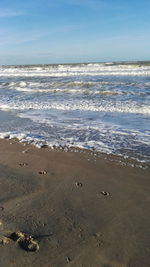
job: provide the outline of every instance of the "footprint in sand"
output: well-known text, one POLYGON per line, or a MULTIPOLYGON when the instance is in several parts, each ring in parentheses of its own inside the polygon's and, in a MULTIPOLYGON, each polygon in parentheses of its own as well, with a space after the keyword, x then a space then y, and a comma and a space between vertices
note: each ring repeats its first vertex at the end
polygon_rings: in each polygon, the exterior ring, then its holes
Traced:
POLYGON ((48 173, 47 172, 46 170, 42 170, 44 171, 39 171, 39 174, 43 175, 48 173))
POLYGON ((84 185, 80 182, 76 182, 75 185, 78 187, 82 187, 84 185))
POLYGON ((71 262, 70 256, 69 258, 67 255, 66 260, 67 263, 71 262))
POLYGON ((25 154, 23 153, 28 153, 29 151, 29 149, 25 149, 27 150, 23 150, 22 153, 25 154))
POLYGON ((110 196, 110 193, 105 191, 101 191, 101 195, 106 196, 110 196))
POLYGON ((23 162, 18 165, 22 167, 29 165, 25 162, 23 162))

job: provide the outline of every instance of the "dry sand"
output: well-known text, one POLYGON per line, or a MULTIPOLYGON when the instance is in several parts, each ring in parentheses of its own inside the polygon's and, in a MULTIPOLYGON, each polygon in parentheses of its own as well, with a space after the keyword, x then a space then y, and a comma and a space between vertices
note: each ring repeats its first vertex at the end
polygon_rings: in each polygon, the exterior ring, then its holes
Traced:
POLYGON ((101 158, 95 158, 87 153, 66 153, 63 151, 53 151, 48 148, 39 149, 29 145, 24 146, 16 141, 6 140, 0 140, 0 237, 9 237, 12 232, 21 231, 32 236, 39 244, 39 251, 35 252, 29 252, 21 248, 18 243, 12 240, 0 245, 0 267, 15 266, 42 266, 71 266, 94 267, 128 266, 135 267, 150 266, 150 243, 149 234, 150 222, 149 199, 150 201, 149 188, 150 183, 149 174, 149 168, 144 170, 139 168, 133 168, 129 166, 122 166, 115 162, 101 158), (21 152, 27 149, 26 153, 21 152))

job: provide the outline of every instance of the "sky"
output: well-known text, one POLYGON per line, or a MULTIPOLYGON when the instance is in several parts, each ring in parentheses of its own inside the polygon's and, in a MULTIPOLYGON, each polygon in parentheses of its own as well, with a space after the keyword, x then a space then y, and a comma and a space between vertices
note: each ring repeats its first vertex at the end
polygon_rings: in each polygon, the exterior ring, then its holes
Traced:
POLYGON ((0 0, 0 65, 19 64, 41 64, 85 62, 124 61, 150 60, 150 0, 67 0, 27 0, 23 1, 17 0, 0 0))

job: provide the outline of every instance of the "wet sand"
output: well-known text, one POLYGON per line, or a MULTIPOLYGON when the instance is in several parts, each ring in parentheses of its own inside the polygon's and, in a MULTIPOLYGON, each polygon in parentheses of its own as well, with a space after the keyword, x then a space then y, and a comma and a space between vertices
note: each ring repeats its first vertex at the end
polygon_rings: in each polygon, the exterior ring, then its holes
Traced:
POLYGON ((62 266, 102 267, 121 266, 139 267, 146 266, 150 266, 150 245, 149 232, 150 221, 149 202, 150 198, 149 191, 150 182, 149 175, 149 168, 145 169, 135 168, 128 166, 121 166, 116 162, 100 158, 96 158, 86 153, 73 153, 61 151, 54 151, 47 148, 39 149, 30 145, 23 146, 23 145, 14 140, 0 140, 0 237, 9 237, 14 231, 21 231, 33 237, 39 243, 39 251, 35 252, 29 252, 20 247, 18 243, 10 239, 8 244, 0 244, 0 266, 4 267, 11 266, 42 266, 62 266))

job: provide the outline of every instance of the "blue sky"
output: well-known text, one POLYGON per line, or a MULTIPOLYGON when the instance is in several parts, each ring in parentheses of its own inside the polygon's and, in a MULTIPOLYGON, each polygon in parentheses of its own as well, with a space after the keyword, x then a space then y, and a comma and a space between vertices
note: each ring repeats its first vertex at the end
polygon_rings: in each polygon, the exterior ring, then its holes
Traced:
POLYGON ((0 64, 25 64, 56 63, 106 61, 133 60, 150 60, 150 0, 87 0, 28 0, 24 1, 16 0, 0 0, 0 64))

